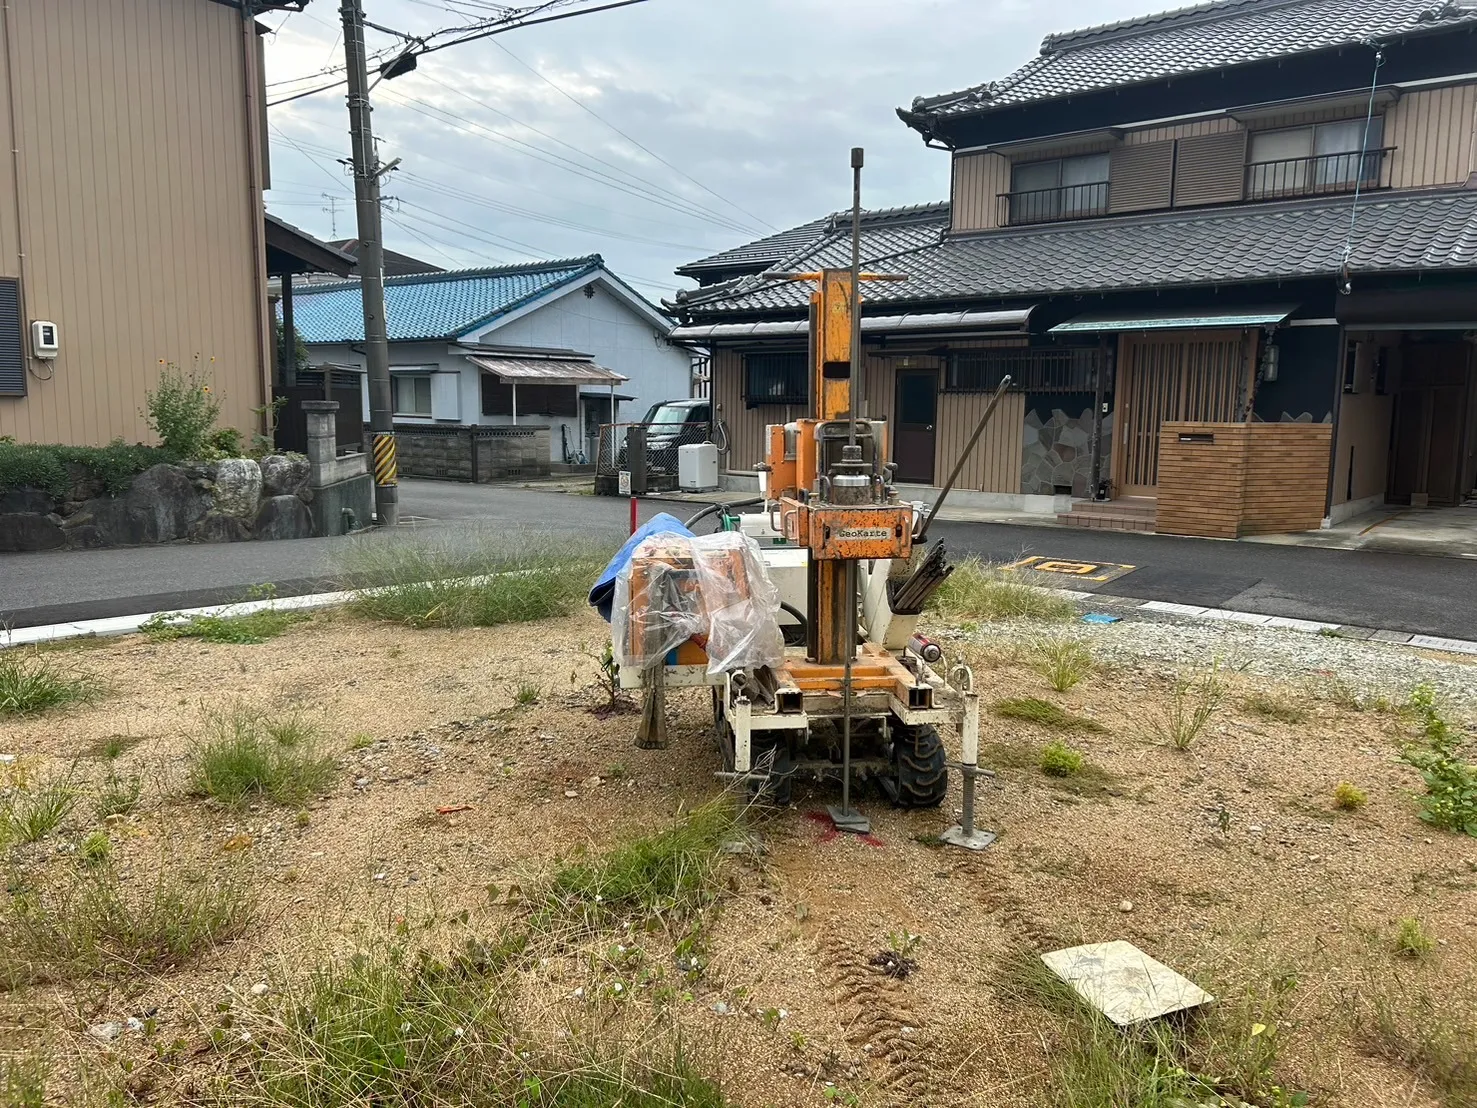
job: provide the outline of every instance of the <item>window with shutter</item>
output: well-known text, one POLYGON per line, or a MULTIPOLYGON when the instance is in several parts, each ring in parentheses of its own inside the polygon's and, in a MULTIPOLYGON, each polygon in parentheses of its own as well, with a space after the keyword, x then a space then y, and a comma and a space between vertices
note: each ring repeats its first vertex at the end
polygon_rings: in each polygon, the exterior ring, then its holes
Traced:
POLYGON ((26 392, 24 342, 19 297, 19 281, 13 278, 0 278, 0 396, 24 396, 26 392))
POLYGON ((1174 207, 1183 207, 1240 201, 1243 196, 1243 183, 1245 175, 1246 136, 1244 131, 1230 132, 1185 138, 1179 141, 1175 164, 1174 207))
POLYGON ((1110 211, 1117 213, 1170 207, 1175 144, 1173 139, 1159 142, 1119 147, 1113 150, 1110 159, 1110 211))

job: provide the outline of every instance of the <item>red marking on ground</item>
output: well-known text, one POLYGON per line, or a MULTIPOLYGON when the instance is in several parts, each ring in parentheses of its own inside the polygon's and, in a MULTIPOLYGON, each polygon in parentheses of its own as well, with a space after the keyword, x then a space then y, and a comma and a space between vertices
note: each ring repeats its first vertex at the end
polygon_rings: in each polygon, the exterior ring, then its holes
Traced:
MULTIPOLYGON (((834 841, 839 837, 840 831, 835 825, 829 814, 825 812, 813 811, 803 813, 805 818, 811 822, 825 827, 817 842, 826 843, 834 841)), ((880 849, 885 846, 884 842, 871 834, 854 836, 861 842, 871 847, 880 849)))
POLYGON ((806 819, 825 828, 817 841, 827 843, 835 840, 838 836, 839 832, 828 814, 823 812, 807 812, 803 814, 806 819))

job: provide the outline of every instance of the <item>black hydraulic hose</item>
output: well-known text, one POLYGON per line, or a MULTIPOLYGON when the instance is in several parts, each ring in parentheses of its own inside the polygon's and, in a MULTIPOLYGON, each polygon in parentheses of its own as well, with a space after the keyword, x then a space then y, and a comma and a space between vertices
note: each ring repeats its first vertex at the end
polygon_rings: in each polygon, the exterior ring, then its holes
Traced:
POLYGON ((807 641, 809 632, 808 618, 801 612, 787 603, 780 602, 780 609, 794 618, 798 622, 801 633, 800 643, 807 641))
POLYGON ((734 503, 717 503, 707 506, 685 522, 685 526, 690 530, 698 523, 708 516, 733 509, 738 509, 756 506, 767 503, 766 499, 761 497, 734 503))

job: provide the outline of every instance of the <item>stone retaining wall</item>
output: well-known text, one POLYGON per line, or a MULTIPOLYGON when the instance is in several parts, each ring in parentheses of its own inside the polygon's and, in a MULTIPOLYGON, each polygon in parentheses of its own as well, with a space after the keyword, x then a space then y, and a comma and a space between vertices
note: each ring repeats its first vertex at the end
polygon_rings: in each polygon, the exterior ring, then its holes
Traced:
POLYGON ((0 553, 156 544, 175 541, 216 542, 310 537, 315 532, 309 505, 313 497, 307 460, 299 455, 270 455, 259 461, 243 458, 187 465, 158 464, 138 475, 121 496, 103 496, 100 486, 81 480, 61 499, 36 489, 24 488, 0 493, 0 553))

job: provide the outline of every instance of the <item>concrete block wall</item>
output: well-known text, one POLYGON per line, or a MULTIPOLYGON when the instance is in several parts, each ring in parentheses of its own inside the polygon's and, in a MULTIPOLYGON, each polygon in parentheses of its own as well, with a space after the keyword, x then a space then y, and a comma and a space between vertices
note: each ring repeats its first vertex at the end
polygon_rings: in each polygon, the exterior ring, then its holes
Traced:
POLYGON ((512 477, 537 477, 550 475, 550 429, 546 426, 432 428, 404 425, 396 427, 397 451, 400 475, 481 483, 512 477))

